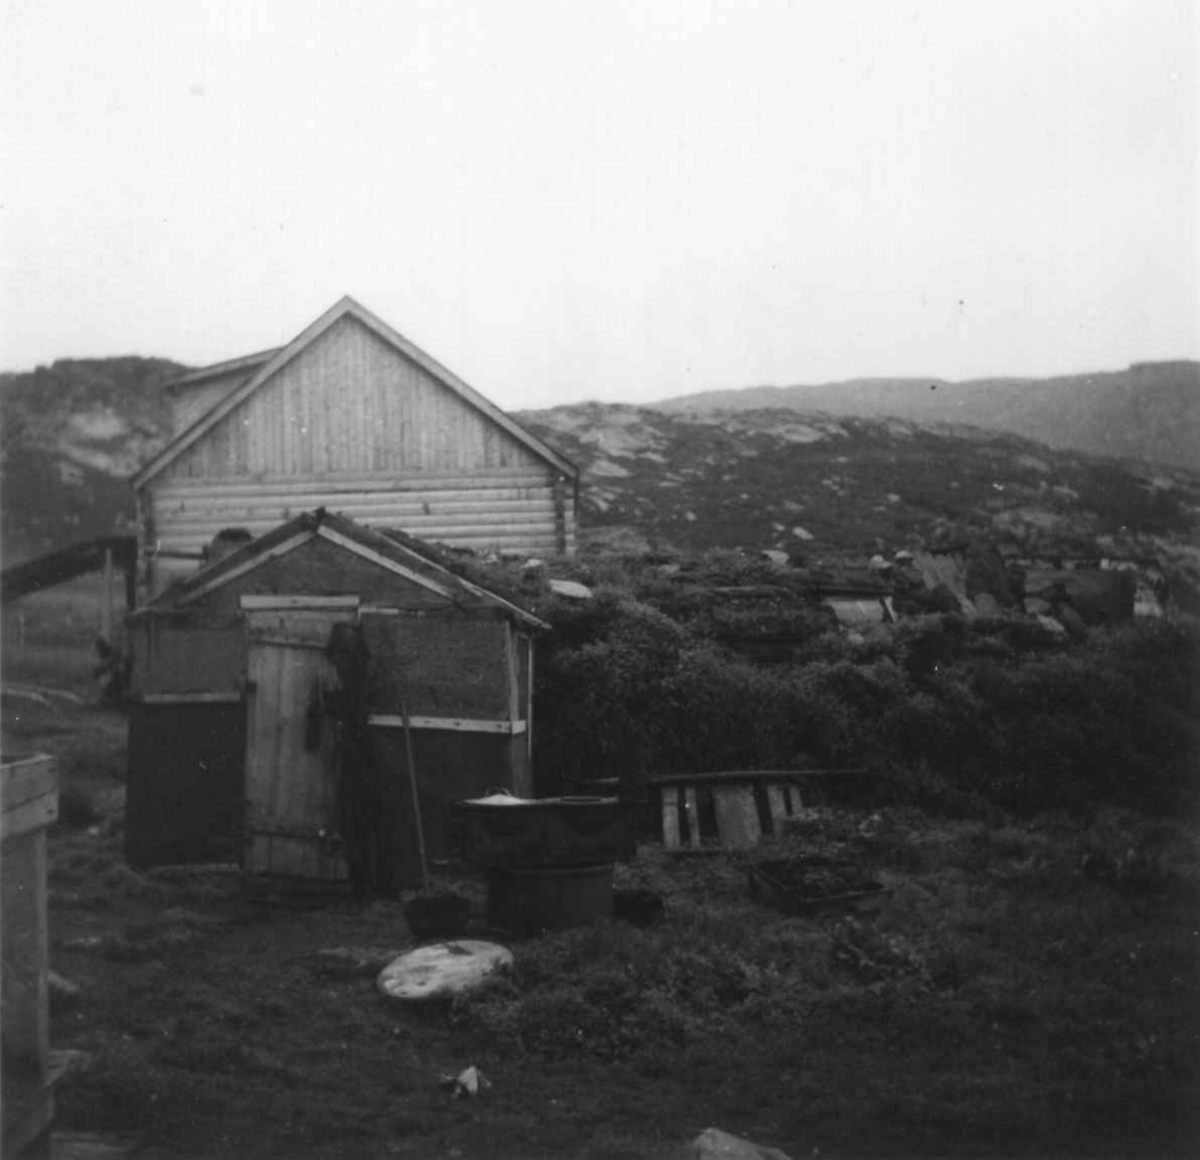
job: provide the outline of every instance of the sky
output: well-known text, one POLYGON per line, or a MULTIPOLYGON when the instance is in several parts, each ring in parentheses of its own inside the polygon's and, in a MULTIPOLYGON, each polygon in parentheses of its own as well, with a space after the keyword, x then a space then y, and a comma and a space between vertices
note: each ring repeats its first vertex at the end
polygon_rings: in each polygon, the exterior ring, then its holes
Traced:
POLYGON ((1141 360, 1200 357, 1197 3, 1168 0, 975 0, 788 3, 781 0, 480 0, 224 0, 0 0, 0 369, 21 370, 59 358, 143 354, 198 366, 286 343, 347 292, 505 409, 535 408, 582 401, 643 402, 706 389, 894 375, 957 378, 1116 369, 1141 360))

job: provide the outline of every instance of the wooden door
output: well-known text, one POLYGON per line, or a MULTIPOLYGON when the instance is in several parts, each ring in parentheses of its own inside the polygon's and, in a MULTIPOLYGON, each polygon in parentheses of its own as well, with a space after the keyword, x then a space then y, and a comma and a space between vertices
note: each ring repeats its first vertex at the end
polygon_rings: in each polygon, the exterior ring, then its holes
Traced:
POLYGON ((325 602, 316 607, 263 607, 260 601, 245 609, 248 633, 248 702, 246 768, 246 843, 244 864, 247 871, 297 878, 337 881, 347 878, 347 868, 336 841, 338 825, 333 721, 317 712, 321 691, 336 688, 337 674, 326 652, 334 624, 356 620, 356 602, 325 602))

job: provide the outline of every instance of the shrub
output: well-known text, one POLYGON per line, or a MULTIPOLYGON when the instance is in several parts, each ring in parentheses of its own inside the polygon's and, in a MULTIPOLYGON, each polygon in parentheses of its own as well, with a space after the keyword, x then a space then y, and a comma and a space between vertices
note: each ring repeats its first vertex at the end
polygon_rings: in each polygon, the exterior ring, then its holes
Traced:
MULTIPOLYGON (((1200 804, 1200 637, 1194 624, 1134 623, 1094 629, 1078 644, 1056 640, 1033 619, 1001 615, 969 620, 956 613, 923 616, 877 629, 859 646, 827 631, 812 636, 799 663, 759 665, 727 648, 695 587, 688 601, 654 607, 639 598, 644 590, 662 595, 663 575, 654 570, 639 580, 627 570, 628 588, 602 590, 593 601, 548 607, 554 630, 538 658, 536 760, 543 793, 555 788, 549 770, 566 780, 736 768, 791 767, 812 756, 826 764, 874 769, 879 800, 963 814, 997 807, 1029 814, 1049 809, 1085 813, 1104 803, 1165 812, 1190 810, 1200 804)), ((756 565, 740 557, 715 562, 736 580, 752 576, 756 565)))

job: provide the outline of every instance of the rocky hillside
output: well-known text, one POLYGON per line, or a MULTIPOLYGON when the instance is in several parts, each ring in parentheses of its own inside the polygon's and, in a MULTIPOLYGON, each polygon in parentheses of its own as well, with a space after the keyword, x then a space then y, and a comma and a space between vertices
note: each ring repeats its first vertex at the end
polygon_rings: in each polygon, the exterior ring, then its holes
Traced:
POLYGON ((1016 378, 953 382, 937 379, 863 379, 822 385, 748 388, 683 396, 653 404, 659 410, 688 413, 716 409, 757 410, 770 407, 825 411, 840 416, 871 417, 892 416, 921 423, 955 422, 1016 434, 1056 447, 1197 469, 1200 465, 1200 362, 1182 361, 1138 363, 1125 370, 1038 379, 1016 378))
POLYGON ((62 360, 28 373, 0 375, 0 432, 2 436, 1 489, 4 560, 8 563, 90 537, 118 533, 131 524, 133 502, 127 479, 165 441, 169 420, 161 385, 185 368, 164 359, 126 357, 94 360, 62 360))
POLYGON ((1015 539, 1031 551, 1092 551, 1097 543, 1129 549, 1161 539, 1187 540, 1200 508, 1200 478, 1177 468, 1145 470, 1082 454, 1054 451, 1027 440, 966 427, 928 426, 897 420, 842 418, 787 409, 718 410, 671 414, 635 407, 587 404, 525 414, 521 420, 575 459, 585 471, 581 521, 588 541, 635 547, 695 549, 711 547, 775 548, 804 556, 825 550, 865 551, 974 537, 1015 539))
MULTIPOLYGON (((1176 467, 1140 468, 970 427, 801 412, 791 408, 702 409, 686 412, 589 403, 521 414, 516 417, 583 467, 580 523, 584 545, 637 549, 771 548, 817 559, 826 553, 865 553, 968 538, 1015 540, 1032 552, 1116 550, 1133 554, 1192 552, 1200 571, 1200 551, 1190 547, 1200 499, 1200 478, 1176 467)), ((3 525, 6 562, 130 526, 133 505, 127 479, 166 440, 167 417, 161 384, 184 369, 164 359, 66 360, 28 374, 0 376, 0 416, 3 420, 3 525)))

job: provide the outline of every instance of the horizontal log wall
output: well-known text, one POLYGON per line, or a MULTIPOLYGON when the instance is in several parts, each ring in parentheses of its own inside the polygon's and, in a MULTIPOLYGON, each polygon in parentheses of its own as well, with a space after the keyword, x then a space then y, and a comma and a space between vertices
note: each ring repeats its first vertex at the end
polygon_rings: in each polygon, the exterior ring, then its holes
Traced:
MULTIPOLYGON (((164 552, 199 553, 224 528, 241 527, 258 537, 295 515, 323 506, 369 526, 402 530, 425 540, 478 550, 511 550, 541 555, 556 554, 562 545, 555 511, 554 484, 549 475, 521 471, 484 473, 478 477, 386 474, 354 476, 339 480, 274 478, 257 481, 172 481, 143 495, 142 512, 149 517, 144 533, 145 542, 164 552)), ((154 561, 154 592, 161 591, 168 580, 196 571, 199 561, 162 559, 154 561)), ((564 504, 565 548, 572 552, 575 544, 575 511, 569 494, 564 504)))

